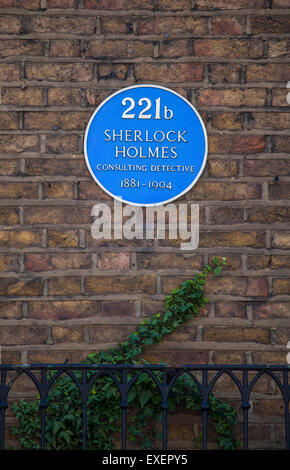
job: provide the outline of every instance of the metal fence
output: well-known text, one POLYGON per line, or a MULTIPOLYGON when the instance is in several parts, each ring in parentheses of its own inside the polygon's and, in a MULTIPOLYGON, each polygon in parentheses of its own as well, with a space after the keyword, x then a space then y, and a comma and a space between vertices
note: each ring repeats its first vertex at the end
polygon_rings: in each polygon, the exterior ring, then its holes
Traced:
POLYGON ((41 449, 45 449, 46 438, 45 434, 46 422, 46 411, 48 404, 48 394, 55 381, 63 374, 67 374, 78 388, 82 402, 82 446, 85 451, 87 443, 87 402, 90 391, 94 383, 100 378, 107 374, 115 383, 120 393, 120 405, 122 416, 122 449, 125 450, 127 445, 127 427, 128 395, 137 378, 144 373, 148 373, 156 385, 161 397, 162 423, 162 442, 163 450, 167 450, 168 432, 167 418, 168 410, 168 399, 171 391, 178 378, 187 373, 196 384, 201 396, 202 432, 202 448, 206 451, 208 442, 208 416, 210 408, 209 396, 217 380, 224 375, 230 377, 236 385, 240 393, 243 422, 243 449, 248 450, 248 414, 250 407, 250 397, 254 386, 263 376, 267 375, 275 382, 281 393, 284 409, 285 449, 290 449, 290 430, 289 411, 290 389, 288 378, 290 366, 270 365, 188 365, 180 367, 173 367, 158 365, 100 365, 66 364, 32 364, 18 365, 0 364, 1 379, 0 392, 0 413, 1 417, 0 434, 0 450, 5 449, 5 417, 8 404, 9 393, 13 384, 23 374, 29 377, 37 389, 40 400, 41 428, 41 449), (11 372, 14 372, 14 377, 10 378, 11 372))

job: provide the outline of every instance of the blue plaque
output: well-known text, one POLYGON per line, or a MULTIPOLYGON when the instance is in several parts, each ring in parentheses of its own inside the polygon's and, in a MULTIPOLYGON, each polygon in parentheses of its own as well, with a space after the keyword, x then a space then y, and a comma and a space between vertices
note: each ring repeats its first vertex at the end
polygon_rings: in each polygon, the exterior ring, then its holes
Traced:
POLYGON ((207 136, 204 124, 199 114, 192 104, 176 92, 161 86, 147 84, 127 87, 111 95, 100 104, 93 114, 88 124, 85 135, 84 148, 86 163, 93 178, 102 189, 114 198, 126 203, 139 206, 155 206, 168 203, 176 199, 185 193, 196 183, 204 168, 207 156, 207 136))

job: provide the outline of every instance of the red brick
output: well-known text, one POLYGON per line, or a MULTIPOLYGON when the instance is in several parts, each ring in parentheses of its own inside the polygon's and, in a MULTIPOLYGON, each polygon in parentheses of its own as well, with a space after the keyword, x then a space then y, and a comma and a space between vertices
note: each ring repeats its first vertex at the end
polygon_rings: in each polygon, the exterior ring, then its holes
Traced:
POLYGON ((268 290, 268 286, 267 279, 265 278, 250 278, 248 281, 248 285, 246 294, 249 296, 253 296, 262 297, 268 296, 269 291, 268 290))
POLYGON ((87 124, 90 117, 90 113, 86 111, 74 111, 70 112, 25 112, 24 120, 24 124, 26 129, 37 129, 52 130, 56 127, 56 130, 84 130, 87 124))
POLYGON ((228 63, 230 64, 209 64, 209 78, 210 82, 214 84, 219 83, 240 83, 241 77, 242 68, 240 64, 232 63, 234 64, 228 63))
POLYGON ((1 16, 0 17, 0 33, 5 34, 17 34, 21 32, 22 28, 21 21, 21 17, 19 16, 5 15, 1 16))
POLYGON ((263 33, 268 34, 274 33, 275 34, 288 34, 290 26, 290 19, 286 16, 268 16, 256 16, 250 17, 251 32, 254 34, 259 34, 263 33))
POLYGON ((154 17, 140 18, 137 19, 137 30, 139 34, 169 34, 190 33, 195 35, 199 35, 206 34, 208 31, 206 18, 198 18, 190 16, 159 16, 161 17, 152 16, 154 17))
POLYGON ((94 16, 76 16, 70 15, 66 16, 58 15, 57 16, 51 15, 41 15, 39 16, 31 16, 28 23, 27 28, 27 32, 46 33, 72 33, 80 35, 84 34, 87 35, 95 33, 95 21, 96 21, 94 16))
MULTIPOLYGON (((9 301, 7 302, 0 302, 0 318, 3 319, 19 319, 22 317, 22 313, 21 302, 9 301)), ((3 357, 2 356, 2 362, 5 362, 3 361, 3 357)))
POLYGON ((85 5, 84 3, 85 8, 89 9, 106 10, 127 10, 134 9, 149 10, 153 10, 153 0, 131 0, 128 4, 128 0, 85 0, 85 5))
POLYGON ((10 88, 3 88, 1 91, 1 103, 7 105, 30 106, 41 106, 43 103, 43 93, 41 88, 31 87, 23 88, 25 89, 12 87, 10 88))
POLYGON ((233 59, 238 58, 259 58, 263 57, 263 44, 261 40, 257 40, 231 39, 196 39, 194 42, 194 47, 195 55, 203 57, 221 57, 233 59))
POLYGON ((0 294, 4 296, 18 297, 27 296, 41 296, 43 291, 42 280, 38 279, 30 279, 22 278, 24 279, 12 278, 1 279, 0 294))
POLYGON ((289 166, 289 160, 275 159, 267 160, 244 160, 244 176, 273 176, 277 175, 282 176, 289 176, 290 171, 289 166))
POLYGON ((114 40, 95 40, 89 42, 87 51, 86 52, 86 58, 109 58, 146 57, 153 57, 154 46, 152 42, 142 41, 136 40, 132 41, 114 40))
POLYGON ((141 81, 160 82, 160 77, 163 77, 163 81, 166 83, 178 82, 179 81, 184 82, 201 81, 203 78, 203 65, 201 64, 179 63, 181 64, 135 64, 135 73, 137 81, 141 81))
POLYGON ((290 318, 290 306, 288 302, 281 302, 279 303, 275 302, 271 302, 263 303, 265 302, 261 303, 254 303, 253 305, 253 309, 254 317, 258 319, 279 318, 290 318))
POLYGON ((233 35, 231 34, 236 34, 240 35, 243 34, 244 30, 244 23, 243 18, 235 17, 213 17, 212 22, 212 30, 214 34, 223 35, 228 34, 233 35))
POLYGON ((81 285, 81 279, 78 277, 69 277, 65 277, 53 278, 48 279, 48 295, 63 296, 73 296, 82 294, 81 285))
POLYGON ((110 317, 115 316, 117 317, 122 316, 130 316, 135 317, 136 315, 136 309, 135 302, 133 301, 111 301, 107 300, 109 301, 102 301, 101 304, 101 312, 102 316, 106 316, 110 317))
POLYGON ((246 304, 242 302, 216 302, 215 306, 216 316, 218 317, 233 318, 231 317, 238 318, 245 318, 247 317, 246 310, 246 304))
POLYGON ((224 201, 228 200, 261 199, 261 186, 256 183, 236 183, 203 181, 199 181, 187 194, 186 198, 190 200, 220 200, 224 201))
POLYGON ((45 344, 47 336, 47 328, 43 326, 21 326, 12 326, 0 327, 0 343, 3 345, 17 345, 38 344, 45 344))
POLYGON ((36 206, 25 207, 24 214, 24 220, 26 224, 52 224, 52 220, 54 224, 87 224, 90 220, 91 208, 84 206, 80 207, 72 206, 42 206, 44 207, 36 206))
POLYGON ((50 43, 50 50, 49 52, 50 56, 63 57, 79 57, 80 55, 81 50, 80 41, 78 40, 52 40, 50 43))
POLYGON ((0 153, 13 153, 18 154, 25 151, 29 152, 38 151, 39 149, 39 136, 25 135, 0 135, 0 153))
POLYGON ((68 300, 64 301, 34 301, 28 302, 28 306, 29 318, 38 319, 62 320, 77 319, 94 317, 98 312, 98 304, 96 301, 78 300, 68 300))
POLYGON ((281 64, 277 63, 273 64, 274 63, 268 63, 266 64, 250 64, 247 66, 246 77, 247 82, 254 82, 256 83, 260 81, 264 82, 278 82, 287 83, 289 78, 290 70, 290 65, 285 63, 281 64))
POLYGON ((91 264, 91 257, 89 253, 54 253, 34 254, 30 253, 25 255, 25 270, 28 271, 38 272, 41 271, 48 271, 57 270, 55 271, 74 270, 85 269, 90 268, 91 264))
POLYGON ((205 89, 207 88, 199 90, 198 105, 203 106, 229 106, 233 107, 252 106, 264 106, 266 97, 266 89, 261 88, 250 88, 244 89, 240 88, 218 89, 205 89))
POLYGON ((8 40, 2 39, 0 43, 0 57, 19 56, 39 56, 43 55, 43 45, 41 41, 37 40, 11 40, 13 39, 8 40))
POLYGON ((98 269, 103 270, 123 270, 130 269, 130 262, 131 256, 129 252, 120 252, 116 253, 100 253, 98 256, 98 269))
POLYGON ((19 128, 19 120, 18 113, 14 112, 0 112, 0 129, 3 130, 14 130, 19 128))
POLYGON ((264 9, 264 0, 242 0, 235 2, 230 3, 226 0, 215 0, 214 2, 211 0, 197 0, 196 5, 198 10, 229 10, 252 9, 264 9))
POLYGON ((134 278, 130 276, 121 276, 103 277, 91 276, 86 278, 86 291, 89 293, 101 294, 102 295, 112 293, 112 294, 121 293, 142 293, 155 294, 155 276, 135 276, 134 278))
POLYGON ((87 63, 83 64, 73 63, 74 64, 62 63, 63 64, 55 63, 48 63, 50 64, 42 63, 37 64, 35 63, 28 63, 25 67, 26 78, 30 80, 44 81, 69 82, 87 82, 92 80, 93 74, 93 68, 92 64, 87 63))

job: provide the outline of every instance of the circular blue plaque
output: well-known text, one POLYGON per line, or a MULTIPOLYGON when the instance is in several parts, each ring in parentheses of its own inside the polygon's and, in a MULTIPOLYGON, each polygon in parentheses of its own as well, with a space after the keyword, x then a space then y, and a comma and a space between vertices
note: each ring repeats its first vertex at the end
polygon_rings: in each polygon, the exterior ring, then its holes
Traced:
POLYGON ((91 117, 85 133, 84 148, 86 163, 91 174, 98 185, 111 196, 123 202, 139 206, 155 206, 168 203, 176 199, 185 193, 196 183, 204 168, 207 156, 207 136, 204 124, 199 114, 192 104, 176 92, 161 86, 147 84, 127 87, 111 95, 99 105, 91 117))

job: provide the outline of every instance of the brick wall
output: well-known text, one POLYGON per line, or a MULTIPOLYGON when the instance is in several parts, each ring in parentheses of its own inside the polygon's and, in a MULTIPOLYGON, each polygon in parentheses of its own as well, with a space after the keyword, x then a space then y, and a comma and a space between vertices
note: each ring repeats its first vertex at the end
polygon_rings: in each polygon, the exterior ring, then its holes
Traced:
MULTIPOLYGON (((145 355, 148 360, 175 363, 286 363, 286 344, 290 337, 289 280, 289 172, 289 114, 287 110, 287 82, 290 78, 289 51, 289 0, 48 0, 0 0, 0 84, 1 88, 0 129, 0 270, 0 340, 3 362, 80 361, 87 353, 106 348, 125 338, 144 317, 161 310, 166 294, 181 281, 190 277, 215 255, 228 257, 228 266, 221 277, 208 282, 206 290, 212 302, 199 316, 145 355), (183 199, 200 204, 200 246, 195 252, 182 252, 176 241, 96 241, 91 238, 91 208, 99 200, 112 204, 112 199, 95 185, 85 166, 82 148, 84 129, 95 107, 112 92, 130 84, 160 83, 179 92, 197 107, 206 123, 209 139, 209 156, 205 171, 197 184, 183 199)), ((262 416, 277 403, 275 387, 267 383, 261 390, 269 399, 258 402, 255 411, 262 416)), ((265 435, 277 440, 280 431, 266 428, 265 435)))

